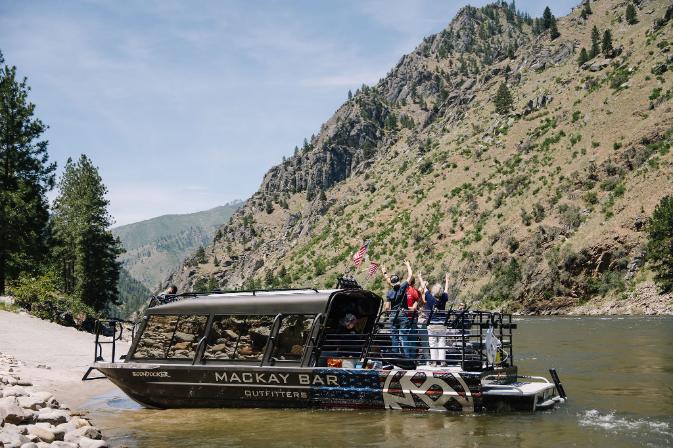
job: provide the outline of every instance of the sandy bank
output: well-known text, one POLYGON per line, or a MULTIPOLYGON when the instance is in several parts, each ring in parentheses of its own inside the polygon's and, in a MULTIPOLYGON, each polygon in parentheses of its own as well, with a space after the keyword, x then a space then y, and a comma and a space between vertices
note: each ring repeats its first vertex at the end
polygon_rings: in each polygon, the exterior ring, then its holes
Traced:
MULTIPOLYGON (((51 392, 61 403, 65 403, 74 409, 78 409, 92 397, 109 392, 118 388, 107 380, 99 380, 82 382, 81 378, 88 367, 93 361, 94 335, 59 325, 33 317, 25 313, 15 313, 0 311, 0 351, 11 355, 24 364, 18 368, 19 374, 43 390, 51 392)), ((128 344, 118 344, 118 355, 128 351, 128 344)), ((104 347, 104 356, 108 361, 109 353, 108 348, 104 347)))

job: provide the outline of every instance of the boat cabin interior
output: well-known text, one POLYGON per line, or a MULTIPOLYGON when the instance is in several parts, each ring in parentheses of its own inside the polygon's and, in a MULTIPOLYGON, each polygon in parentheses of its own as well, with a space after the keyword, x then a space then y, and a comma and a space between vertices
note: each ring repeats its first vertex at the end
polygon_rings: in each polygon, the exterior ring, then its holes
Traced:
POLYGON ((322 291, 311 289, 198 294, 154 298, 146 313, 126 358, 128 362, 188 364, 192 365, 233 364, 266 366, 285 365, 305 367, 384 368, 396 366, 408 369, 429 365, 445 367, 454 366, 462 370, 485 371, 512 366, 512 329, 516 327, 509 314, 462 310, 433 310, 429 312, 407 310, 383 311, 381 296, 366 290, 356 288, 322 291), (437 327, 444 329, 437 335, 437 327))
POLYGON ((262 365, 293 364, 299 366, 316 366, 321 334, 325 331, 338 332, 341 323, 347 315, 356 316, 358 334, 372 333, 382 306, 382 299, 376 294, 360 289, 330 291, 303 290, 269 291, 173 296, 163 302, 156 300, 146 313, 136 338, 127 357, 128 361, 191 364, 247 364, 262 365))

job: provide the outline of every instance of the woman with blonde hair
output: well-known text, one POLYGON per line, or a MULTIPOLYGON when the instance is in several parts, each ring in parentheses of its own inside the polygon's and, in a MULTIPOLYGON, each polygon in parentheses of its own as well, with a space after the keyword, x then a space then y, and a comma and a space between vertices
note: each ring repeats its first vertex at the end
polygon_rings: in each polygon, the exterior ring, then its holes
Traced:
POLYGON ((419 276, 423 288, 422 309, 421 317, 425 320, 429 319, 427 328, 428 340, 430 355, 427 365, 432 366, 446 366, 446 329, 444 325, 445 317, 442 312, 445 308, 448 298, 448 292, 449 274, 446 272, 445 279, 444 291, 439 283, 434 284, 430 289, 427 283, 419 276))

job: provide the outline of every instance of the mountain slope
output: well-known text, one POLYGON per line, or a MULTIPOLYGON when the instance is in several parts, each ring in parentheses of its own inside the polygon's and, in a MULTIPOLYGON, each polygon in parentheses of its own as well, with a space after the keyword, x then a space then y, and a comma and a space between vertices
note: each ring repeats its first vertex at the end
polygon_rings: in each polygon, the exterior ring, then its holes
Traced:
POLYGON ((122 268, 120 271, 120 276, 118 284, 119 299, 121 303, 117 306, 111 306, 108 314, 111 316, 124 319, 132 319, 133 313, 139 311, 148 300, 152 293, 148 288, 130 275, 126 269, 122 268))
MULTIPOLYGON (((537 35, 534 22, 501 5, 463 8, 444 31, 429 37, 405 57, 374 87, 363 87, 322 126, 319 134, 293 156, 267 172, 259 189, 221 229, 223 234, 206 249, 206 263, 191 258, 170 278, 184 289, 207 277, 223 288, 264 285, 332 285, 337 274, 352 270, 350 258, 362 241, 371 241, 369 257, 397 270, 405 257, 411 259, 415 268, 434 280, 450 270, 464 299, 482 302, 484 306, 534 312, 570 309, 596 296, 628 294, 644 276, 642 249, 644 224, 662 195, 673 193, 670 145, 673 141, 671 46, 673 10, 665 1, 642 1, 637 4, 638 23, 628 24, 624 19, 626 3, 614 0, 591 2, 593 13, 584 18, 579 9, 558 21, 560 37, 552 39, 548 30, 537 35), (576 61, 581 47, 590 49, 593 26, 602 34, 610 28, 614 50, 596 56, 581 68, 576 61), (493 98, 503 82, 513 94, 513 111, 504 117, 494 112, 493 98)), ((380 276, 368 286, 382 289, 380 276)))
POLYGON ((126 252, 119 257, 129 275, 139 281, 147 288, 152 291, 158 289, 160 283, 165 280, 169 273, 182 263, 185 257, 196 250, 200 246, 208 244, 212 239, 219 227, 226 222, 242 203, 238 201, 205 211, 190 214, 172 215, 166 215, 112 229, 113 234, 120 238, 126 252))

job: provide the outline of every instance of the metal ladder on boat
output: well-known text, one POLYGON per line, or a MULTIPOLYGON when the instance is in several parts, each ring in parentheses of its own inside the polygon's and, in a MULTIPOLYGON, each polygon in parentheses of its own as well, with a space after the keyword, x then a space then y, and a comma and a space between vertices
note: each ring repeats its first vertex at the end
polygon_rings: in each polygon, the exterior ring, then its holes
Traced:
MULTIPOLYGON (((131 324, 131 339, 133 339, 135 334, 135 323, 117 319, 100 319, 95 322, 94 364, 98 362, 105 362, 103 355, 103 344, 111 345, 111 358, 110 362, 114 363, 116 355, 116 341, 122 339, 124 328, 124 324, 131 324), (105 337, 110 337, 110 340, 101 340, 101 335, 105 337)), ((107 378, 104 376, 90 376, 94 370, 97 370, 95 366, 90 366, 82 377, 82 381, 87 381, 107 378)))

